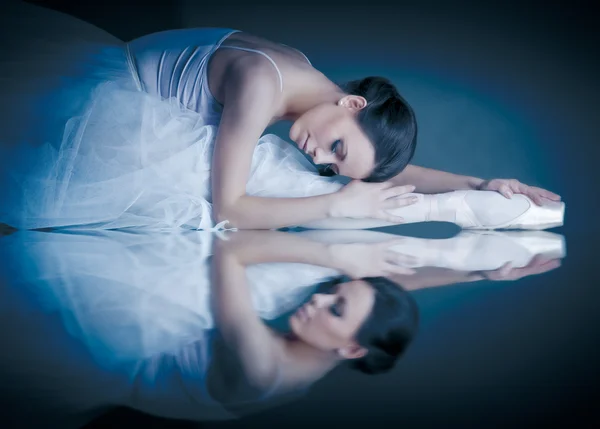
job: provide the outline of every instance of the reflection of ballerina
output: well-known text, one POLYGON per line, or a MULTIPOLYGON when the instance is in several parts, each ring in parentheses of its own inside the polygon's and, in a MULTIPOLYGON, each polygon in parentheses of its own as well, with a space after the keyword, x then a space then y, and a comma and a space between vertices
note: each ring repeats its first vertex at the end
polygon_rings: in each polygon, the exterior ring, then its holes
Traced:
MULTIPOLYGON (((100 358, 140 358, 177 347, 195 338, 197 333, 215 327, 210 307, 210 258, 213 234, 189 231, 176 234, 134 234, 117 231, 98 231, 93 234, 52 234, 20 231, 2 240, 7 253, 5 261, 13 261, 14 277, 39 286, 38 296, 45 297, 49 308, 62 309, 73 334, 90 343, 100 358)), ((435 267, 470 273, 493 272, 510 262, 515 268, 531 268, 535 255, 552 261, 565 256, 563 236, 546 232, 517 232, 489 233, 463 232, 449 239, 438 240, 404 237, 372 231, 346 231, 306 231, 282 235, 270 246, 299 246, 321 242, 334 247, 337 263, 323 266, 294 263, 272 263, 252 264, 246 270, 253 306, 262 319, 272 320, 291 310, 313 292, 315 285, 329 278, 345 274, 356 278, 379 275, 405 275, 418 268, 435 267), (390 266, 388 259, 397 264, 390 266)), ((257 235, 257 244, 271 236, 262 233, 257 235)), ((314 251, 324 254, 320 247, 314 251)))
POLYGON ((562 224, 564 207, 556 194, 511 180, 482 180, 408 165, 415 149, 417 130, 414 112, 389 81, 381 78, 367 78, 338 86, 314 69, 304 55, 289 47, 231 29, 187 29, 152 34, 125 44, 100 30, 68 16, 30 6, 10 6, 25 11, 26 17, 2 11, 7 23, 0 26, 13 48, 5 54, 0 77, 3 83, 3 122, 0 133, 0 221, 22 228, 61 227, 108 228, 137 227, 171 228, 181 226, 208 229, 225 220, 240 228, 273 228, 296 225, 335 228, 359 228, 402 222, 446 220, 468 228, 546 228, 562 224), (316 168, 297 150, 274 136, 261 136, 267 125, 281 120, 293 120, 289 136, 317 165, 325 165, 336 174, 386 184, 353 181, 343 187, 344 180, 319 176, 316 168), (413 191, 419 194, 396 198, 413 191), (514 192, 513 199, 502 198, 514 192))
MULTIPOLYGON (((35 297, 46 312, 59 312, 70 335, 83 341, 102 371, 114 374, 119 383, 94 390, 98 394, 89 399, 102 406, 103 392, 111 404, 124 405, 160 416, 195 420, 227 417, 227 408, 236 414, 252 412, 253 406, 292 397, 320 377, 334 363, 305 360, 304 373, 296 373, 298 384, 287 378, 264 379, 257 385, 260 368, 239 366, 235 358, 240 353, 221 347, 214 348, 213 333, 203 327, 202 303, 188 291, 181 289, 203 288, 209 270, 202 269, 210 250, 209 234, 196 233, 147 236, 106 231, 96 236, 31 232, 17 232, 1 240, 0 252, 3 262, 0 278, 35 297), (179 266, 168 266, 168 260, 181 261, 179 266), (168 290, 161 290, 161 285, 170 286, 168 290)), ((250 247, 258 252, 253 262, 263 267, 262 275, 243 270, 249 279, 240 295, 256 315, 269 311, 290 311, 306 300, 315 287, 301 284, 302 272, 309 272, 303 279, 314 278, 328 294, 335 282, 321 282, 337 273, 337 262, 330 268, 310 267, 311 258, 319 257, 313 250, 327 247, 289 234, 279 233, 258 246, 252 241, 232 240, 225 251, 226 255, 245 258, 250 247), (288 252, 288 264, 281 264, 281 249, 272 245, 288 243, 287 238, 307 245, 288 252), (279 292, 269 287, 277 285, 274 280, 291 283, 290 297, 284 299, 286 285, 279 285, 279 292), (256 295, 252 281, 264 280, 263 292, 256 295), (265 266, 284 265, 285 270, 264 270, 265 266), (305 289, 304 294, 294 290, 294 282, 305 289), (264 297, 270 292, 277 308, 264 297)), ((362 332, 361 340, 395 326, 408 329, 397 333, 401 337, 370 346, 372 359, 377 358, 376 349, 387 350, 376 366, 382 369, 390 366, 410 338, 412 327, 409 316, 397 311, 403 308, 414 311, 409 296, 388 281, 373 279, 380 294, 374 304, 378 314, 371 317, 362 332), (386 304, 380 300, 386 296, 392 301, 386 304), (379 325, 388 318, 388 325, 379 325)), ((347 308, 340 302, 337 310, 363 318, 371 311, 354 300, 356 291, 365 298, 371 289, 350 281, 347 308)), ((329 334, 338 336, 320 337, 309 330, 303 333, 324 342, 343 340, 344 328, 353 327, 347 323, 338 324, 329 334)), ((313 301, 330 300, 333 295, 313 295, 313 301)), ((232 324, 225 324, 223 334, 230 339, 232 324)), ((281 330, 275 320, 273 333, 281 330)), ((217 295, 227 290, 216 286, 217 295)), ((240 301, 233 301, 231 306, 238 307, 240 301)), ((217 260, 224 252, 217 252, 217 260)), ((312 324, 301 324, 307 329, 312 324)))
MULTIPOLYGON (((370 297, 371 286, 365 288, 354 282, 339 283, 343 275, 354 277, 387 275, 408 290, 493 278, 508 260, 517 267, 509 275, 535 274, 552 269, 558 258, 565 257, 563 237, 545 232, 495 233, 462 233, 450 239, 428 240, 367 231, 306 231, 292 234, 273 231, 244 231, 228 235, 215 256, 224 271, 229 269, 229 263, 246 265, 244 284, 229 283, 235 290, 212 284, 215 299, 233 292, 240 301, 216 300, 222 311, 214 318, 209 307, 209 258, 212 254, 212 234, 190 231, 174 234, 136 234, 119 231, 98 231, 93 234, 17 232, 0 239, 0 280, 35 303, 36 309, 26 314, 50 313, 54 324, 61 318, 71 338, 79 340, 90 351, 93 363, 59 358, 63 346, 55 348, 44 330, 44 362, 37 362, 25 384, 47 390, 45 371, 52 371, 52 381, 65 380, 62 391, 51 390, 54 402, 88 411, 108 405, 122 405, 165 417, 195 420, 224 419, 292 399, 344 358, 366 352, 352 341, 350 319, 336 324, 335 312, 344 310, 340 301, 329 305, 344 289, 332 293, 332 286, 359 287, 349 291, 349 301, 363 293, 370 297), (236 321, 222 320, 222 316, 249 317, 253 327, 259 315, 273 335, 280 335, 291 328, 322 350, 293 358, 301 360, 298 373, 286 366, 268 367, 278 361, 240 359, 254 348, 250 343, 235 348, 236 321), (307 323, 303 316, 322 307, 332 310, 307 323), (535 256, 553 259, 550 263, 538 265, 535 256), (215 322, 223 331, 222 339, 214 335, 215 322), (87 367, 80 378, 73 369, 87 367), (312 329, 323 324, 327 329, 316 332, 312 329), (294 311, 307 301, 306 310, 294 311), (50 350, 57 355, 47 363, 50 350), (328 294, 311 295, 317 289, 328 294), (242 305, 244 312, 231 314, 242 305), (68 395, 77 397, 76 404, 68 395)), ((403 299, 411 300, 390 282, 379 282, 377 289, 403 299)), ((379 355, 386 367, 395 360, 370 344, 371 359, 379 355)), ((384 311, 372 316, 386 327, 393 326, 394 317, 386 320, 384 311)), ((16 351, 9 347, 2 353, 4 367, 16 351)), ((4 305, 14 309, 9 299, 3 299, 4 305)), ((351 307, 347 318, 361 308, 351 307)), ((36 343, 36 335, 30 335, 30 343, 36 343)), ((27 375, 23 365, 19 373, 27 375)))
POLYGON ((226 241, 218 241, 215 246, 212 293, 215 315, 221 336, 226 344, 234 350, 240 366, 255 387, 272 391, 285 391, 309 386, 342 362, 349 361, 366 373, 378 373, 388 371, 407 347, 415 333, 418 321, 418 311, 412 298, 398 285, 383 277, 370 277, 348 281, 341 278, 323 283, 319 291, 312 295, 309 301, 298 309, 289 319, 290 335, 283 336, 271 330, 260 320, 250 303, 244 268, 248 265, 267 262, 300 262, 337 267, 345 266, 345 262, 332 255, 328 246, 284 234, 265 235, 250 233, 231 234, 226 241))
MULTIPOLYGON (((479 273, 446 269, 444 273, 417 272, 413 275, 399 264, 426 262, 413 257, 426 247, 439 248, 437 263, 444 263, 439 254, 447 253, 447 260, 452 261, 452 239, 439 241, 414 239, 364 231, 338 232, 286 234, 275 232, 246 232, 229 234, 226 241, 217 241, 215 252, 213 294, 215 317, 224 340, 233 350, 245 376, 252 380, 254 386, 278 392, 301 388, 311 384, 341 362, 352 362, 364 371, 374 373, 388 370, 406 346, 405 342, 416 327, 416 307, 398 285, 380 276, 384 276, 407 283, 413 289, 457 283, 461 277, 467 282, 482 279, 479 273), (326 282, 321 294, 317 293, 289 319, 290 336, 282 337, 264 326, 249 303, 243 266, 266 261, 281 262, 301 261, 310 264, 329 266, 351 276, 355 281, 334 282, 334 289, 326 282)), ((562 257, 562 237, 555 234, 531 233, 529 243, 525 234, 520 237, 501 236, 492 250, 504 239, 504 245, 499 254, 481 258, 470 265, 468 261, 463 261, 463 269, 502 267, 505 256, 502 250, 518 249, 556 259, 562 257)), ((513 256, 516 265, 529 264, 530 260, 522 254, 513 256)), ((536 273, 552 270, 557 265, 546 265, 536 273)), ((485 234, 479 244, 485 246, 485 234)), ((469 245, 467 237, 461 243, 469 245)), ((454 266, 461 264, 454 258, 454 266)))
MULTIPOLYGON (((12 279, 36 288, 38 296, 48 311, 59 311, 71 333, 87 345, 100 363, 106 366, 122 360, 142 359, 162 352, 174 350, 197 339, 199 333, 215 328, 210 306, 210 269, 213 237, 212 233, 189 231, 178 234, 136 234, 119 231, 98 231, 93 234, 51 233, 18 231, 2 239, 3 265, 12 279)), ((314 285, 341 273, 331 268, 298 264, 274 264, 264 263, 248 267, 247 273, 252 305, 260 316, 266 320, 272 320, 293 309, 314 290, 314 285)))

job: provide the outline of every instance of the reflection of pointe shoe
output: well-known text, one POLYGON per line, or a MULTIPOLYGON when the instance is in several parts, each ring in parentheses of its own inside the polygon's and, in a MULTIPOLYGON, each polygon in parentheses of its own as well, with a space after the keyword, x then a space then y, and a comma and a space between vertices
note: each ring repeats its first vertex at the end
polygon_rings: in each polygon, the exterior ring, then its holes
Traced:
POLYGON ((545 231, 504 231, 474 230, 462 231, 456 236, 446 239, 429 239, 403 236, 369 230, 308 230, 292 233, 312 240, 327 243, 376 243, 390 241, 396 241, 389 249, 404 256, 399 264, 409 268, 430 267, 448 268, 459 271, 495 270, 510 261, 515 268, 526 266, 537 255, 550 259, 560 259, 566 257, 566 244, 563 235, 545 231))
POLYGON ((564 221, 565 202, 546 201, 543 206, 538 206, 523 194, 514 194, 510 200, 495 192, 489 191, 456 191, 445 194, 439 194, 430 199, 431 205, 430 220, 440 220, 453 222, 465 229, 513 229, 540 230, 562 226, 564 221), (486 221, 481 219, 492 218, 503 219, 499 221, 486 221), (471 204, 479 204, 483 206, 479 209, 474 209, 471 204), (517 211, 517 215, 511 219, 510 211, 517 211), (493 202, 484 203, 484 199, 493 202), (470 203, 466 199, 471 199, 470 203))
POLYGON ((426 267, 433 267, 446 268, 459 271, 495 270, 509 262, 516 268, 523 267, 529 264, 536 254, 548 259, 560 259, 566 257, 566 246, 563 235, 543 231, 463 231, 456 236, 448 239, 424 239, 407 237, 405 241, 391 247, 395 251, 415 258, 414 262, 407 266, 411 268, 426 267))
POLYGON ((470 269, 496 269, 509 262, 515 267, 523 267, 529 264, 535 256, 541 256, 547 259, 561 259, 566 257, 566 241, 564 235, 543 231, 471 231, 462 231, 456 238, 471 239, 478 241, 476 251, 472 263, 490 266, 488 267, 470 269))

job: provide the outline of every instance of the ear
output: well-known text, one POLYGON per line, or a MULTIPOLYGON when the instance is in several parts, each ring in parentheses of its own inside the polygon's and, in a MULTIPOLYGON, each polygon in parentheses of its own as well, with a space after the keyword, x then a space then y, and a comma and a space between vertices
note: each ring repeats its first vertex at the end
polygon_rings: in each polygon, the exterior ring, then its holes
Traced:
POLYGON ((337 353, 341 358, 346 359, 356 359, 364 357, 368 352, 368 350, 358 344, 353 342, 353 343, 339 349, 337 349, 337 353))
POLYGON ((367 101, 364 97, 355 95, 347 95, 338 101, 338 105, 349 109, 354 112, 358 111, 362 109, 367 105, 367 101))

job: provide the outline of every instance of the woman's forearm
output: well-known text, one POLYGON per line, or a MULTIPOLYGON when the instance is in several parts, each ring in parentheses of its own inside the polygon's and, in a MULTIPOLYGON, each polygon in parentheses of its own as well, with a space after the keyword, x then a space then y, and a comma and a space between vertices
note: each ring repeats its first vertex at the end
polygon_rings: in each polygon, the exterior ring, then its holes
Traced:
POLYGON ((474 282, 482 280, 482 276, 468 271, 461 271, 438 267, 424 267, 416 269, 416 273, 411 275, 395 274, 390 276, 390 280, 402 285, 403 288, 410 291, 457 284, 474 282))
POLYGON ((228 226, 240 229, 275 229, 285 227, 295 226, 329 218, 333 216, 332 212, 336 201, 336 193, 316 196, 297 198, 282 198, 260 197, 244 195, 225 207, 215 208, 215 218, 217 222, 228 221, 228 226))
POLYGON ((477 190, 484 180, 476 177, 459 175, 447 172, 412 165, 408 165, 402 172, 392 179, 395 184, 402 185, 414 185, 417 193, 429 194, 442 193, 458 190, 477 190))
POLYGON ((340 269, 341 265, 334 253, 334 246, 298 235, 279 231, 239 231, 228 235, 227 240, 218 242, 217 246, 224 248, 227 252, 235 254, 238 261, 245 266, 266 263, 299 263, 335 269, 340 269))

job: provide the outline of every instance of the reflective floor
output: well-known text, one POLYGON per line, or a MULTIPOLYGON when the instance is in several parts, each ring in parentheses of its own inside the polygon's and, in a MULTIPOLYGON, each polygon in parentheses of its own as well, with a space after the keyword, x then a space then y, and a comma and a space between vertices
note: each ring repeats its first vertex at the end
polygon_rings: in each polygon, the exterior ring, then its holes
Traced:
MULTIPOLYGON (((85 19, 125 40, 169 28, 207 26, 240 28, 300 48, 324 73, 340 80, 373 73, 389 75, 412 100, 420 118, 421 141, 414 162, 428 167, 483 177, 511 177, 558 192, 567 204, 565 226, 547 231, 466 232, 448 223, 423 223, 370 231, 272 231, 217 234, 192 231, 165 234, 133 231, 75 232, 17 231, 0 224, 0 428, 98 428, 143 426, 152 428, 233 427, 362 425, 419 428, 545 427, 549 421, 561 427, 599 427, 600 295, 597 254, 598 232, 598 92, 595 20, 580 1, 567 4, 506 1, 501 6, 457 7, 455 2, 397 2, 395 8, 373 6, 372 10, 324 5, 298 7, 292 22, 286 3, 274 6, 178 0, 140 8, 137 2, 121 0, 119 13, 102 2, 36 1, 85 19), (347 31, 359 21, 364 31, 347 31)), ((272 130, 286 137, 286 128, 272 130)))
MULTIPOLYGON (((268 422, 283 423, 302 421, 368 422, 374 418, 410 422, 413 427, 458 424, 511 424, 586 415, 595 411, 591 399, 597 388, 597 290, 590 281, 580 281, 586 256, 575 258, 586 242, 582 236, 568 240, 559 233, 546 231, 464 232, 438 239, 365 231, 230 232, 226 235, 191 231, 174 234, 109 231, 95 234, 7 230, 0 240, 1 274, 1 390, 8 427, 101 427, 112 422, 150 422, 168 427, 187 427, 193 423, 221 426, 268 422), (346 331, 330 324, 333 314, 349 330, 368 298, 347 286, 361 274, 377 274, 382 268, 379 259, 393 260, 396 272, 387 276, 394 288, 409 295, 393 299, 416 302, 417 325, 397 320, 409 335, 392 368, 377 374, 365 374, 338 355, 346 331), (283 360, 269 344, 304 344, 309 348, 291 347, 283 360), (277 377, 263 377, 263 363, 275 361, 277 377), (324 291, 323 284, 341 278, 337 291, 324 291), (344 296, 343 309, 333 298, 344 296)), ((397 316, 374 304, 367 309, 385 323, 397 316)), ((414 316, 415 309, 403 304, 393 310, 414 316)))

